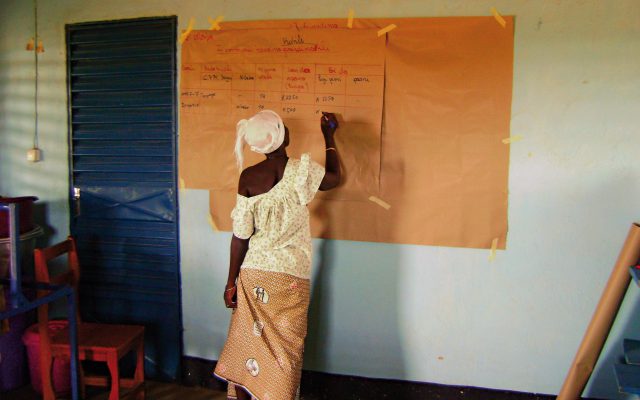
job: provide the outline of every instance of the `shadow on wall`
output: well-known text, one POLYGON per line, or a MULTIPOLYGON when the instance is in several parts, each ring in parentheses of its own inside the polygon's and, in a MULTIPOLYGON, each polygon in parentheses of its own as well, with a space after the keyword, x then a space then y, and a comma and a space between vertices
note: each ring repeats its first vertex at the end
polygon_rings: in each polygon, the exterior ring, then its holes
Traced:
MULTIPOLYGON (((401 379, 405 376, 405 366, 398 319, 401 296, 397 273, 399 258, 397 246, 374 243, 343 241, 323 239, 314 254, 315 270, 312 279, 312 291, 309 311, 308 332, 305 346, 304 369, 339 374, 372 377, 391 377, 401 379)), ((333 388, 323 387, 325 398, 344 398, 345 393, 332 393, 333 388)), ((314 210, 324 216, 328 211, 322 205, 314 210)), ((326 222, 330 218, 320 218, 326 222)))
POLYGON ((37 238, 36 247, 40 248, 50 246, 54 244, 52 241, 54 236, 58 233, 58 230, 51 226, 49 220, 50 206, 48 202, 36 201, 33 206, 33 219, 35 224, 40 226, 43 230, 43 234, 37 238))
MULTIPOLYGON (((35 240, 35 247, 39 248, 48 246, 64 239, 69 226, 67 197, 68 193, 68 152, 66 126, 66 113, 57 113, 61 105, 58 87, 66 83, 56 78, 40 76, 39 81, 41 85, 38 95, 38 122, 39 146, 43 153, 42 161, 35 163, 27 161, 26 156, 28 150, 34 146, 35 126, 35 79, 34 53, 11 45, 0 61, 0 92, 4 93, 4 97, 0 100, 0 162, 0 193, 8 197, 36 196, 40 199, 33 204, 33 222, 44 230, 35 240)), ((33 256, 23 258, 23 275, 26 280, 34 277, 33 268, 33 256)), ((41 58, 39 67, 40 71, 54 69, 59 63, 41 58)))
MULTIPOLYGON (((39 88, 38 99, 38 140, 42 158, 40 162, 35 163, 27 161, 27 151, 34 146, 35 132, 35 71, 33 53, 25 51, 21 45, 19 49, 11 49, 0 62, 0 91, 5 95, 0 101, 0 145, 2 149, 0 159, 0 191, 5 195, 12 197, 34 195, 42 199, 50 199, 56 196, 67 196, 68 172, 67 118, 66 112, 60 112, 61 104, 64 110, 65 104, 60 101, 66 99, 66 80, 40 75, 38 79, 39 88)), ((44 58, 39 61, 38 71, 48 71, 58 69, 58 63, 44 58)))
POLYGON ((599 358, 589 382, 589 387, 582 396, 589 398, 624 399, 637 399, 636 395, 621 393, 619 392, 614 371, 614 364, 625 363, 623 348, 623 343, 624 339, 631 339, 640 340, 640 289, 635 282, 632 281, 629 286, 619 312, 617 316, 606 344, 599 358))

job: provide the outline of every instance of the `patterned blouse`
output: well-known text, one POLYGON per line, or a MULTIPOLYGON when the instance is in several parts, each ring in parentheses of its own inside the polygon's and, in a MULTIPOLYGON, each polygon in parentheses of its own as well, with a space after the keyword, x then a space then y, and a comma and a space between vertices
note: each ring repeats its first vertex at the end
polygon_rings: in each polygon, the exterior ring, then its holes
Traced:
POLYGON ((248 250, 241 268, 249 268, 286 273, 300 278, 309 279, 311 267, 311 243, 308 205, 314 197, 326 172, 323 167, 311 160, 309 154, 303 154, 300 160, 288 159, 282 179, 268 192, 250 197, 237 194, 237 203, 231 214, 233 221, 233 232, 236 237, 243 239, 250 238, 248 250))

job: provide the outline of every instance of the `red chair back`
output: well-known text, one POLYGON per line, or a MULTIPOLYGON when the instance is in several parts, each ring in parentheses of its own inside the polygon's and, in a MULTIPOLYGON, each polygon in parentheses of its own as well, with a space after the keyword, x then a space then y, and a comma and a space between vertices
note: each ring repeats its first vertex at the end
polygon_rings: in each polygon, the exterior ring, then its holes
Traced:
MULTIPOLYGON (((71 285, 78 296, 78 287, 80 279, 80 269, 75 241, 70 235, 66 240, 50 247, 34 250, 35 271, 36 279, 39 282, 55 285, 71 285), (54 276, 51 275, 49 262, 67 253, 67 270, 54 276)), ((46 304, 39 308, 39 317, 48 320, 48 305, 46 304)), ((38 297, 45 295, 48 291, 38 290, 38 297)), ((78 310, 76 306, 76 313, 78 316, 78 322, 80 322, 78 310)))

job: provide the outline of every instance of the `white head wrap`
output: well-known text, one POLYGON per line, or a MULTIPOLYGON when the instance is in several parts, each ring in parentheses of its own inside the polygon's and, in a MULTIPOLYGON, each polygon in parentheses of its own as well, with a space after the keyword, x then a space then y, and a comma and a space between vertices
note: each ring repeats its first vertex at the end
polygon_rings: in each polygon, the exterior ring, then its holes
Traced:
POLYGON ((235 148, 235 154, 238 167, 242 171, 243 157, 243 149, 245 141, 249 145, 252 151, 263 154, 267 154, 273 152, 281 146, 284 140, 285 134, 285 129, 281 117, 273 111, 269 110, 263 110, 248 119, 243 119, 238 122, 236 127, 237 133, 235 148))

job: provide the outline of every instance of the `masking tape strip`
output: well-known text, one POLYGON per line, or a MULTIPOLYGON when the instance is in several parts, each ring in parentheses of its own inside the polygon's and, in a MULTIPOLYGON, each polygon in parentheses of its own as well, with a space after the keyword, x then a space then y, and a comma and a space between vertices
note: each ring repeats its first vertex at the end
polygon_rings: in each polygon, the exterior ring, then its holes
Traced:
POLYGON ((523 139, 521 135, 516 135, 508 138, 502 139, 502 143, 507 144, 517 142, 523 139))
POLYGON ((220 15, 214 20, 210 17, 208 17, 208 20, 211 25, 209 29, 210 30, 216 30, 218 31, 222 29, 220 25, 219 24, 224 18, 224 16, 220 15))
POLYGON ((181 34, 180 39, 180 40, 181 45, 187 38, 193 29, 193 25, 195 24, 195 18, 192 17, 189 22, 187 29, 181 34))
POLYGON ((211 227, 214 231, 220 231, 215 223, 214 219, 212 217, 210 213, 208 216, 208 222, 211 227))
POLYGON ((381 29, 377 32, 377 36, 379 37, 384 35, 389 32, 397 28, 398 27, 394 24, 391 24, 381 29))
POLYGON ((490 262, 494 261, 496 255, 496 251, 498 243, 499 238, 494 238, 492 241, 490 253, 488 258, 490 262))
POLYGON ((183 178, 179 178, 179 189, 182 190, 186 188, 184 179, 183 178))
POLYGON ((377 204, 383 208, 387 210, 389 210, 391 207, 392 206, 379 198, 375 196, 371 196, 370 195, 369 200, 377 204))
POLYGON ((492 7, 491 10, 492 13, 497 22, 504 28, 506 28, 506 21, 500 14, 495 7, 492 7))
POLYGON ((348 13, 347 26, 347 27, 351 29, 353 27, 354 11, 353 9, 350 9, 348 13))
POLYGON ((26 46, 26 49, 27 51, 31 51, 35 49, 35 39, 32 37, 29 41, 26 46))

